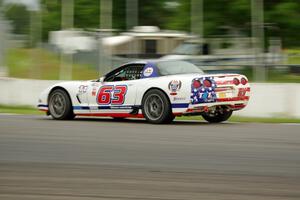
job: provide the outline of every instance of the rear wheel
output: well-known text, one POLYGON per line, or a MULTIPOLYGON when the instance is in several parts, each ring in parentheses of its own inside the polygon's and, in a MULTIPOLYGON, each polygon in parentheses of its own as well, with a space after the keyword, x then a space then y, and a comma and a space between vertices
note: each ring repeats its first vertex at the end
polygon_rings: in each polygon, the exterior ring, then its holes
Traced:
POLYGON ((142 110, 143 114, 147 121, 148 121, 155 124, 166 123, 170 123, 174 120, 174 115, 172 114, 172 110, 168 97, 161 91, 157 89, 152 89, 146 93, 143 99, 142 106, 142 110))
POLYGON ((210 112, 202 114, 202 117, 207 121, 211 123, 218 123, 228 120, 232 114, 232 111, 223 110, 219 110, 212 113, 213 112, 210 112))
POLYGON ((73 112, 72 105, 71 101, 66 91, 65 91, 61 89, 57 89, 52 92, 51 93, 49 97, 49 112, 50 114, 54 119, 63 120, 73 119, 75 116, 73 112))

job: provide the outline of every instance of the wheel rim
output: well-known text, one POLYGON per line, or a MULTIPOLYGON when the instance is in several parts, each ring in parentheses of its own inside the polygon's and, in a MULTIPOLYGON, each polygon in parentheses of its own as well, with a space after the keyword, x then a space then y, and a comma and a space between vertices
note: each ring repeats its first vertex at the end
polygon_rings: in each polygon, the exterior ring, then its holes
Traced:
POLYGON ((155 120, 160 119, 164 112, 164 104, 162 99, 159 95, 153 94, 147 97, 145 101, 145 105, 144 109, 146 116, 152 120, 155 120))
POLYGON ((49 103, 49 107, 51 115, 52 115, 57 118, 61 117, 64 113, 66 108, 66 101, 64 97, 61 93, 54 93, 51 98, 49 103))

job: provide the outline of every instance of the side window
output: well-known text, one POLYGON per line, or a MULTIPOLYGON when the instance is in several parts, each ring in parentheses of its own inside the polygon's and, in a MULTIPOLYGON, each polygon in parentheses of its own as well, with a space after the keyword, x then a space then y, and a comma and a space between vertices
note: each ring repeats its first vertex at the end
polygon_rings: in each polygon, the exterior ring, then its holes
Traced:
POLYGON ((105 81, 112 82, 119 81, 136 80, 141 78, 141 74, 143 70, 144 66, 144 64, 131 64, 133 65, 128 65, 124 67, 121 68, 114 73, 113 74, 109 74, 108 77, 106 77, 105 81))

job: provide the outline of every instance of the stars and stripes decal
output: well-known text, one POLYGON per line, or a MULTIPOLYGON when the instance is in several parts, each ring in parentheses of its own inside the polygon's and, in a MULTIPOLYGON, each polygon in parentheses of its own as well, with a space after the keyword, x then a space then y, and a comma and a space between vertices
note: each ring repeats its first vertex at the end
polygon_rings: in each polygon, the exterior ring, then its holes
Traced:
POLYGON ((191 103, 194 104, 207 103, 216 102, 217 96, 215 91, 216 87, 216 83, 213 77, 200 77, 202 78, 197 78, 193 79, 192 83, 191 90, 191 103), (207 81, 211 82, 209 87, 207 87, 204 82, 207 81), (197 84, 193 84, 195 81, 199 81, 200 84, 196 85, 197 84))

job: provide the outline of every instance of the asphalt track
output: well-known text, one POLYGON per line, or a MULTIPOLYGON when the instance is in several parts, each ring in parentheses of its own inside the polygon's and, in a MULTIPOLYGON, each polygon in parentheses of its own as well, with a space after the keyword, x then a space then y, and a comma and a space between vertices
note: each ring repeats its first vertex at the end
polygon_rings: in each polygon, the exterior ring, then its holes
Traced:
POLYGON ((282 124, 228 123, 213 125, 202 122, 178 122, 168 125, 152 125, 140 120, 126 120, 119 123, 109 119, 96 119, 82 118, 71 121, 56 121, 44 116, 0 115, 0 199, 7 200, 15 199, 30 200, 69 200, 120 199, 133 200, 138 199, 153 200, 162 199, 166 200, 217 199, 239 200, 248 199, 262 200, 291 199, 300 199, 300 125, 282 124))

